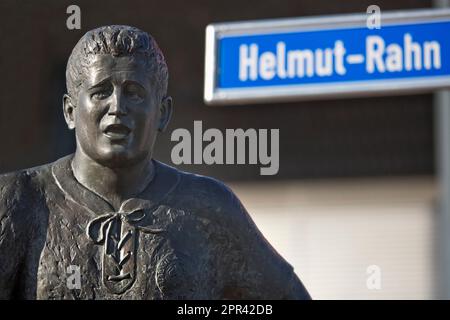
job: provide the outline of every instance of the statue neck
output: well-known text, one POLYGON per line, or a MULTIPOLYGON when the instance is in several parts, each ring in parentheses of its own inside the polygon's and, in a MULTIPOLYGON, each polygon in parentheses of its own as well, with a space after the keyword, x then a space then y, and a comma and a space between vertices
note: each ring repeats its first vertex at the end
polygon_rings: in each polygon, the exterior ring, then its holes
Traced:
POLYGON ((89 157, 81 150, 78 147, 71 164, 74 176, 78 182, 88 189, 105 199, 117 210, 123 201, 139 194, 145 189, 153 178, 155 169, 150 155, 141 162, 125 167, 118 167, 112 168, 104 166, 95 161, 89 157))

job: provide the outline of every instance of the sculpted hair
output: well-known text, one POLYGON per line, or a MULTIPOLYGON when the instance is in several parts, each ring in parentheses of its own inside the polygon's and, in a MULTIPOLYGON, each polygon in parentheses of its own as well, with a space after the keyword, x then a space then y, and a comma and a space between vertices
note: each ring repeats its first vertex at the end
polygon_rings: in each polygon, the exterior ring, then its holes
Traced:
POLYGON ((94 29, 86 33, 78 42, 74 48, 68 60, 66 71, 66 83, 68 92, 71 97, 76 99, 78 95, 78 91, 84 80, 84 76, 86 73, 93 56, 99 54, 110 54, 114 56, 122 56, 141 55, 145 58, 147 71, 154 86, 156 87, 161 98, 167 94, 168 80, 168 68, 162 52, 153 37, 141 30, 133 27, 122 25, 112 25, 94 29))

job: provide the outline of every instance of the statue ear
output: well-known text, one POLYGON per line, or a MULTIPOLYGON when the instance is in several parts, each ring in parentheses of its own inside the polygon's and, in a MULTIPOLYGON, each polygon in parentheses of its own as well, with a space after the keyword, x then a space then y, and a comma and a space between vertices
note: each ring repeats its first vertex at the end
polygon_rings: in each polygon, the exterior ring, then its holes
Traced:
POLYGON ((173 102, 172 97, 168 96, 164 98, 163 97, 160 108, 160 121, 158 129, 160 132, 164 132, 169 122, 172 115, 173 107, 173 102))
POLYGON ((72 103, 72 99, 68 94, 64 94, 63 99, 63 113, 67 124, 69 129, 72 130, 75 128, 74 113, 76 106, 72 103))

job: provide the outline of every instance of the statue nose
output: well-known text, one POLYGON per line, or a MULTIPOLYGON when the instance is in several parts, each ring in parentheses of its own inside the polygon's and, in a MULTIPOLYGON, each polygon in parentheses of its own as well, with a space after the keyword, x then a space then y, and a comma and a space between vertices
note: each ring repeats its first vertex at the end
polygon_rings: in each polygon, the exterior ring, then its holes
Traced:
POLYGON ((108 114, 110 115, 114 115, 118 116, 122 115, 122 116, 127 114, 126 107, 124 102, 120 94, 113 94, 109 107, 108 114))

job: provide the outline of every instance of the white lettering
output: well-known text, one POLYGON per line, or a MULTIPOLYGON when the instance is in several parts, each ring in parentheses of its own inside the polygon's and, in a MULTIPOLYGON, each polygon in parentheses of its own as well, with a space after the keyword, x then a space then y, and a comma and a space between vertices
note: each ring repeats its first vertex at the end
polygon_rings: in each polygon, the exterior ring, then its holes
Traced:
POLYGON ((250 53, 247 45, 240 45, 239 66, 240 66, 239 71, 239 79, 242 81, 246 81, 249 77, 252 81, 257 79, 257 69, 258 51, 258 47, 255 43, 250 46, 250 53))
POLYGON ((402 71, 403 67, 403 55, 402 48, 397 44, 391 44, 387 46, 386 50, 387 54, 386 63, 386 69, 391 72, 400 71, 402 71))
POLYGON ((271 52, 265 52, 260 56, 259 67, 259 73, 262 79, 267 80, 271 80, 275 75, 276 58, 274 54, 271 52))
POLYGON ((288 75, 290 78, 299 77, 301 78, 305 76, 305 73, 308 77, 312 77, 314 75, 313 64, 313 54, 311 50, 305 49, 307 50, 296 50, 288 51, 288 75), (305 71, 306 68, 306 73, 305 71))
POLYGON ((428 70, 432 68, 432 64, 435 69, 440 69, 441 67, 441 61, 440 46, 438 42, 436 41, 432 41, 430 42, 424 42, 424 68, 428 70), (433 60, 433 63, 430 61, 433 60))
POLYGON ((412 70, 412 66, 414 61, 414 68, 419 71, 422 67, 421 56, 421 47, 419 43, 415 42, 412 41, 412 36, 409 34, 405 34, 404 37, 405 65, 405 70, 409 71, 412 70))
POLYGON ((369 73, 375 73, 375 65, 378 72, 382 73, 386 71, 385 70, 383 59, 383 55, 385 46, 384 40, 378 36, 370 36, 366 38, 366 71, 369 73))

